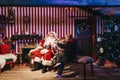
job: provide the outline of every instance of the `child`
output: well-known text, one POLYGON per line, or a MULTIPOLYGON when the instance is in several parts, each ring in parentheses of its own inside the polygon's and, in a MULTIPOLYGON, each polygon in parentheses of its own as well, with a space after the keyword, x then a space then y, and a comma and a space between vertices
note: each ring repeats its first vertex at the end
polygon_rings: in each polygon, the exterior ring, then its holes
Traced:
POLYGON ((55 68, 57 68, 57 75, 54 77, 58 78, 61 78, 62 77, 62 73, 66 62, 66 59, 64 55, 65 48, 65 44, 60 43, 56 44, 58 45, 58 53, 54 56, 56 56, 56 63, 54 67, 55 68))

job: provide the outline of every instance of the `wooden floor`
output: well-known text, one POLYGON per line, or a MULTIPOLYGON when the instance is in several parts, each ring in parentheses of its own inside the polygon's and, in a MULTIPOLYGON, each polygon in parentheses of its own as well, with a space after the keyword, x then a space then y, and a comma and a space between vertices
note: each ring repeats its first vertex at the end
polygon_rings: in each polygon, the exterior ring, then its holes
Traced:
MULTIPOLYGON (((77 63, 71 63, 66 65, 63 73, 63 77, 59 79, 58 78, 54 78, 54 74, 55 76, 56 74, 57 73, 52 70, 53 71, 49 71, 45 73, 41 73, 41 70, 36 71, 32 72, 30 67, 25 64, 15 65, 13 69, 11 70, 6 70, 2 72, 0 76, 0 80, 83 80, 83 66, 81 64, 77 63)), ((120 80, 120 72, 114 69, 117 69, 115 68, 108 68, 110 69, 103 68, 94 64, 94 70, 95 76, 93 77, 90 72, 90 65, 87 65, 87 79, 85 80, 120 80)))

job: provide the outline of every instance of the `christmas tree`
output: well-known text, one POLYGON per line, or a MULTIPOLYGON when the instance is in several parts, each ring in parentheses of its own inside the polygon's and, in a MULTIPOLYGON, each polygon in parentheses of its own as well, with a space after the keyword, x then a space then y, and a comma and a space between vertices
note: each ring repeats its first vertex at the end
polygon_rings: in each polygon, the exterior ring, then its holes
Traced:
POLYGON ((98 60, 98 64, 101 65, 105 65, 106 60, 108 60, 115 63, 115 64, 119 65, 120 63, 120 25, 116 18, 112 17, 110 17, 103 25, 104 30, 106 30, 103 34, 99 34, 97 37, 97 40, 95 50, 96 56, 98 60))

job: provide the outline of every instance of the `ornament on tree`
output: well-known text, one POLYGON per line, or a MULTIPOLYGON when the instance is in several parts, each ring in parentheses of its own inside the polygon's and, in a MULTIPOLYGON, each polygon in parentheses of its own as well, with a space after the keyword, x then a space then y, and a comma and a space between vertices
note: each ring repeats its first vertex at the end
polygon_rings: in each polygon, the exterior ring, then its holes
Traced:
POLYGON ((116 25, 115 24, 114 29, 115 32, 119 30, 118 25, 116 25))
POLYGON ((102 41, 101 37, 98 37, 97 40, 97 42, 101 42, 102 41))
POLYGON ((101 46, 99 50, 100 53, 104 53, 104 50, 101 46))

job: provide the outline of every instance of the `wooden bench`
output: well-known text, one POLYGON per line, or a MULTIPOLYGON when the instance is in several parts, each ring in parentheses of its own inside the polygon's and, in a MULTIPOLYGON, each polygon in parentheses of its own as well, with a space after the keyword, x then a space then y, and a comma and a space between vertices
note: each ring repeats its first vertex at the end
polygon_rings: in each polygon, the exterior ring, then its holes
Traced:
POLYGON ((83 70, 84 80, 86 80, 86 65, 89 64, 90 64, 91 69, 91 73, 93 77, 94 75, 93 65, 94 59, 92 57, 88 56, 83 56, 78 59, 78 63, 83 64, 83 70))

